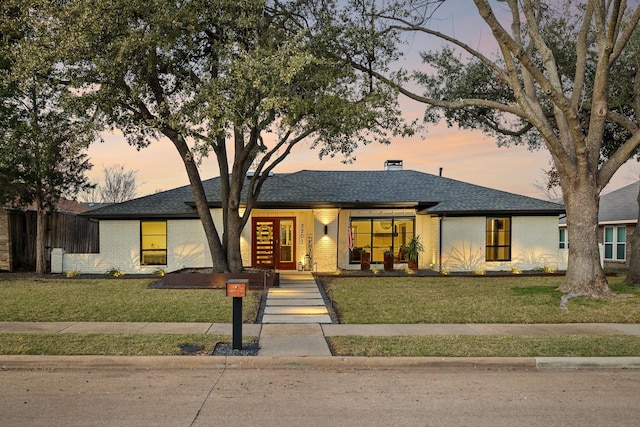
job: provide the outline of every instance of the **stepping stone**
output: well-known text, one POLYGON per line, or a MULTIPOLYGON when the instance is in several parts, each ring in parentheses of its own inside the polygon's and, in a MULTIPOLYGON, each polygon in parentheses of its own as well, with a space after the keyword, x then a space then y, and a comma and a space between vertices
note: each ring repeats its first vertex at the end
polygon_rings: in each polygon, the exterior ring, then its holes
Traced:
POLYGON ((323 298, 299 298, 289 299, 281 298, 275 299, 267 299, 266 303, 266 307, 273 306, 325 306, 323 298))
POLYGON ((263 315, 262 324, 309 324, 332 323, 331 319, 329 315, 292 315, 266 314, 263 315))
POLYGON ((320 315, 329 314, 325 306, 302 306, 298 307, 280 306, 266 306, 264 313, 266 315, 270 314, 293 315, 301 315, 305 316, 310 315, 320 315))

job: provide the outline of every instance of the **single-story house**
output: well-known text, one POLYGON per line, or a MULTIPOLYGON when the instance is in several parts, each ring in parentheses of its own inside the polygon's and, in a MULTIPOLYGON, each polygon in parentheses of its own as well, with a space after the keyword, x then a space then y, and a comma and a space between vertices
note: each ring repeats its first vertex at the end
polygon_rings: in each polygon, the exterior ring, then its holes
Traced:
MULTIPOLYGON (((638 218, 638 204, 637 199, 640 188, 640 181, 638 181, 601 196, 598 217, 599 226, 598 233, 602 249, 603 264, 605 268, 624 268, 628 266, 629 259, 627 255, 629 242, 629 237, 636 230, 638 218)), ((566 224, 566 218, 560 218, 560 248, 568 248, 566 224)))
MULTIPOLYGON (((370 258, 372 268, 382 265, 385 252, 393 252, 395 269, 407 268, 407 261, 402 251, 413 236, 420 236, 425 250, 419 257, 419 268, 450 271, 509 270, 515 267, 524 270, 546 267, 566 269, 566 257, 558 247, 558 217, 565 209, 559 204, 496 190, 426 173, 403 169, 401 161, 386 161, 384 169, 373 171, 326 171, 304 170, 293 173, 278 173, 268 177, 241 238, 241 248, 244 266, 285 270, 308 269, 327 272, 339 269, 359 269, 363 252, 370 258)), ((150 273, 160 268, 168 272, 211 265, 204 233, 195 208, 190 186, 186 186, 90 211, 84 215, 100 222, 100 249, 98 254, 65 254, 58 270, 101 273, 116 268, 127 273, 150 273)), ((204 182, 215 224, 222 231, 219 177, 204 182)))

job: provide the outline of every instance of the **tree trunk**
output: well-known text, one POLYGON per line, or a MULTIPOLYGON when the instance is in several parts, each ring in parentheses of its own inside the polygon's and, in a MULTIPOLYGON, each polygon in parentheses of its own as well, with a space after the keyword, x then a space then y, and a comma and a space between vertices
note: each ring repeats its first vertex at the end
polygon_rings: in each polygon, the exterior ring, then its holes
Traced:
POLYGON ((563 283, 560 288, 562 292, 575 296, 610 297, 614 295, 608 285, 607 280, 601 265, 598 235, 598 217, 599 197, 595 183, 587 179, 581 180, 571 180, 573 185, 569 186, 563 186, 563 192, 567 217, 567 222, 569 253, 567 272, 563 283))
POLYGON ((230 271, 222 244, 212 218, 205 192, 197 167, 194 161, 190 157, 183 160, 188 174, 198 214, 203 226, 209 247, 212 261, 212 271, 221 273, 230 271))
POLYGON ((36 252, 36 274, 42 275, 47 273, 46 252, 46 242, 47 220, 47 213, 44 208, 41 195, 36 195, 36 247, 35 245, 36 252))
POLYGON ((636 286, 640 286, 640 186, 637 198, 638 208, 638 221, 632 234, 627 239, 627 256, 629 260, 629 268, 625 282, 636 286))
POLYGON ((208 244, 212 262, 212 268, 214 272, 224 273, 229 272, 229 268, 225 252, 211 214, 202 181, 195 161, 183 137, 174 130, 169 128, 164 128, 163 133, 171 140, 178 151, 183 161, 193 194, 197 212, 202 223, 208 244))
POLYGON ((241 242, 241 237, 242 223, 241 219, 238 215, 238 210, 230 209, 228 217, 228 223, 226 229, 226 233, 228 233, 227 246, 227 260, 230 272, 235 273, 241 272, 243 270, 243 266, 240 240, 241 242))

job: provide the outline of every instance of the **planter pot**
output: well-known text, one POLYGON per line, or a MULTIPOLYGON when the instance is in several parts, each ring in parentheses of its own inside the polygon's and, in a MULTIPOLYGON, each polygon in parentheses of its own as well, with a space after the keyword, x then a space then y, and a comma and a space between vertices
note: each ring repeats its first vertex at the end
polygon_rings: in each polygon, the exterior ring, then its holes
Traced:
POLYGON ((278 286, 279 274, 272 270, 266 270, 236 273, 212 273, 199 271, 199 269, 187 269, 166 274, 162 280, 162 288, 190 289, 225 289, 228 279, 249 279, 249 289, 262 289, 266 287, 278 286))
POLYGON ((408 259, 408 268, 413 271, 418 271, 418 261, 416 260, 414 261, 410 259, 408 259))
POLYGON ((361 270, 366 270, 366 271, 370 270, 370 253, 366 252, 367 251, 362 251, 361 253, 360 260, 361 270))
POLYGON ((392 271, 393 269, 394 258, 393 253, 384 253, 384 270, 387 271, 392 271))

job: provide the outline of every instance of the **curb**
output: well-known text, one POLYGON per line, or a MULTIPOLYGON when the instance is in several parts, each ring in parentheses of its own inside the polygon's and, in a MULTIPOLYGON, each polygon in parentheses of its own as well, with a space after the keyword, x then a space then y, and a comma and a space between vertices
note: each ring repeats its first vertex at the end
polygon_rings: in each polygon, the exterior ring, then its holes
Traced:
POLYGON ((357 370, 394 369, 456 368, 479 369, 616 369, 640 369, 640 357, 600 357, 590 358, 568 357, 564 358, 536 357, 360 357, 286 357, 210 356, 33 356, 17 355, 15 356, 0 356, 0 370, 65 370, 88 369, 270 369, 304 369, 308 370, 347 369, 357 370))
POLYGON ((566 369, 570 368, 577 369, 640 369, 640 357, 540 357, 536 359, 538 369, 566 369))

